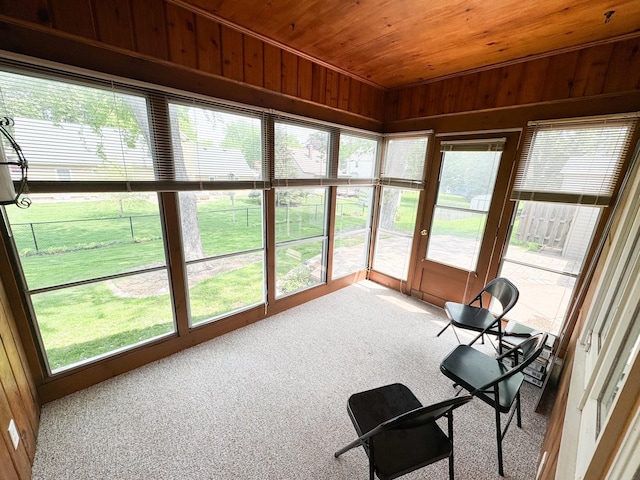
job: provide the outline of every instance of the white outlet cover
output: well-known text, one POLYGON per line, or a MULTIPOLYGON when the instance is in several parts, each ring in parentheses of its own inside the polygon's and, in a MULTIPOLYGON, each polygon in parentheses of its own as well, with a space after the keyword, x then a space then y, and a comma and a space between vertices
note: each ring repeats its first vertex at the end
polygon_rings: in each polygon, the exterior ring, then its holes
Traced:
POLYGON ((13 419, 11 419, 9 426, 8 431, 11 437, 12 442, 15 450, 17 450, 20 439, 20 437, 13 419))

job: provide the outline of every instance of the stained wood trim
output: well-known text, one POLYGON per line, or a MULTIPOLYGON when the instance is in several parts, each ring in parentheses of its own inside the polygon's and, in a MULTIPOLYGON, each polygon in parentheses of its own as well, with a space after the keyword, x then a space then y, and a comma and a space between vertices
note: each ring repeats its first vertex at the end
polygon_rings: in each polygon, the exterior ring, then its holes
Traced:
POLYGON ((45 28, 7 18, 0 15, 0 28, 4 32, 3 47, 6 51, 59 63, 62 68, 66 66, 102 73, 136 81, 162 86, 215 98, 276 110, 328 122, 376 132, 381 129, 381 120, 369 118, 345 110, 312 103, 241 83, 205 72, 169 62, 161 59, 152 59, 136 52, 127 51, 45 28))
POLYGON ((323 61, 271 38, 245 28, 209 11, 181 0, 164 0, 168 3, 174 4, 202 16, 207 17, 221 24, 250 36, 257 38, 266 44, 269 44, 282 50, 293 54, 299 57, 350 77, 358 81, 376 88, 384 90, 384 87, 368 79, 359 76, 323 61))
MULTIPOLYGON (((95 25, 91 0, 50 0, 52 8, 52 27, 66 31, 70 33, 95 40, 97 40, 97 30, 95 25)), ((139 4, 134 1, 134 5, 139 4)))
MULTIPOLYGON (((164 4, 153 0, 136 0, 131 2, 132 12, 132 17, 136 48, 137 51, 143 54, 166 60, 169 60, 169 47, 167 39, 168 35, 166 31, 167 25, 164 4)), ((65 0, 71 2, 74 0, 65 0)))
POLYGON ((131 12, 131 8, 129 0, 114 0, 107 2, 97 0, 93 0, 92 7, 95 16, 97 36, 98 40, 118 47, 131 50, 135 50, 135 44, 133 34, 131 12))
POLYGON ((198 63, 195 20, 194 16, 191 12, 176 8, 172 5, 167 4, 165 13, 167 22, 167 34, 169 49, 169 60, 178 64, 193 68, 197 68, 198 63))
MULTIPOLYGON (((495 130, 509 128, 525 128, 528 121, 535 120, 561 118, 582 117, 640 111, 640 91, 634 92, 622 92, 608 95, 556 101, 549 101, 531 105, 513 106, 480 111, 462 112, 451 114, 436 114, 429 117, 412 119, 388 120, 384 123, 382 133, 391 133, 426 130, 432 129, 441 132, 457 132, 487 130, 495 130)), ((391 104, 387 96, 387 108, 391 104)))
POLYGON ((220 25, 203 17, 196 16, 196 25, 198 69, 216 75, 222 75, 222 54, 220 25))
POLYGON ((519 58, 503 62, 500 62, 468 70, 413 83, 391 88, 387 91, 400 90, 410 88, 417 86, 446 80, 458 76, 462 76, 498 68, 507 67, 517 64, 566 53, 578 50, 586 49, 633 39, 640 37, 640 30, 626 34, 585 43, 573 46, 542 53, 528 56, 523 58, 519 58))

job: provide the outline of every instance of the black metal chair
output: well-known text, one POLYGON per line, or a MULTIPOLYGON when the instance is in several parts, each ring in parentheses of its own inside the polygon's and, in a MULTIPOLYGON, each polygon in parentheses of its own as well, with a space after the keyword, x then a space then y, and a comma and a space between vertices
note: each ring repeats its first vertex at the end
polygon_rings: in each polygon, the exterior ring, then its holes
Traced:
POLYGON ((515 413, 517 417, 517 425, 521 429, 521 412, 520 389, 525 377, 522 371, 540 355, 546 343, 549 334, 539 333, 528 338, 496 358, 488 355, 468 345, 458 345, 442 362, 440 368, 443 374, 455 382, 455 384, 494 408, 495 415, 498 455, 499 475, 504 476, 503 465, 502 442, 515 413), (510 413, 506 425, 502 429, 501 414, 510 413), (508 357, 513 358, 514 366, 507 366, 502 361, 508 357), (522 361, 518 361, 522 353, 522 361))
POLYGON ((374 480, 374 473, 382 480, 393 479, 438 461, 449 458, 449 479, 454 480, 453 461, 453 410, 471 400, 471 395, 457 397, 429 406, 423 406, 410 390, 406 386, 396 383, 352 395, 348 401, 348 412, 359 438, 335 453, 336 458, 352 448, 363 446, 369 458, 370 480, 374 480), (448 434, 444 433, 435 421, 445 415, 448 420, 448 434))
MULTIPOLYGON (((491 281, 467 304, 452 302, 445 302, 445 311, 450 321, 436 336, 440 336, 449 326, 472 330, 480 333, 468 344, 471 345, 487 334, 496 336, 498 344, 497 352, 502 353, 502 338, 503 334, 502 323, 503 318, 515 305, 519 297, 519 292, 515 285, 507 279, 499 277, 491 281), (494 315, 483 303, 483 295, 486 299, 486 294, 490 295, 501 304, 502 310, 498 315, 494 315)), ((454 332, 459 343, 461 343, 454 327, 454 332)))

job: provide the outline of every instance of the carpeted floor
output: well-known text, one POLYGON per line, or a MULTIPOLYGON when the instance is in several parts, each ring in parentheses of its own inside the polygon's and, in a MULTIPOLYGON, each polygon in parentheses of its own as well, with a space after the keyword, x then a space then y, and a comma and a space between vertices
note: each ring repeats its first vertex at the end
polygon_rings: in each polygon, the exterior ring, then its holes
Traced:
MULTIPOLYGON (((451 382, 439 372, 439 363, 456 344, 451 331, 436 339, 435 335, 444 323, 443 311, 370 282, 362 282, 288 311, 43 406, 33 476, 33 480, 154 479, 368 479, 367 458, 362 448, 354 449, 335 460, 333 453, 356 437, 346 411, 346 400, 352 393, 395 382, 405 383, 425 405, 454 396, 451 382)), ((498 479, 493 409, 476 399, 454 412, 456 479, 498 479)), ((534 480, 541 442, 546 428, 546 416, 533 412, 539 389, 526 383, 523 388, 523 429, 518 429, 514 422, 504 441, 506 479, 534 480)), ((448 479, 446 460, 402 477, 408 479, 448 479)))

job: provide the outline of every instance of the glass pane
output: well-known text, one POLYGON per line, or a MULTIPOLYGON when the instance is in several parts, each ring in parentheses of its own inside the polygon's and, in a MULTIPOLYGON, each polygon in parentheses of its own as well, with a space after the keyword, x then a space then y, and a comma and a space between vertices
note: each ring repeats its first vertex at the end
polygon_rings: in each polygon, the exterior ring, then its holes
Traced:
POLYGON ((503 263, 500 275, 507 278, 515 284, 519 291, 519 299, 515 306, 508 314, 509 319, 538 330, 548 332, 554 335, 559 335, 575 285, 575 278, 565 275, 530 266, 513 263, 506 260, 503 263))
MULTIPOLYGON (((598 420, 598 432, 604 424, 610 410, 616 398, 618 393, 623 386, 633 361, 640 346, 640 322, 636 321, 631 323, 623 344, 619 349, 615 366, 610 370, 610 374, 604 386, 599 399, 598 420)), ((637 318, 639 311, 634 312, 634 317, 637 318)))
POLYGON ((324 178, 328 175, 329 139, 329 132, 301 126, 275 122, 275 133, 274 151, 275 159, 275 178, 280 179, 309 178, 324 178))
POLYGON ((275 190, 276 202, 276 242, 280 243, 286 241, 320 236, 324 236, 326 231, 326 188, 310 188, 300 189, 278 188, 275 190))
POLYGON ((27 282, 30 290, 165 265, 164 245, 156 193, 116 193, 87 194, 31 195, 33 202, 29 209, 6 209, 27 282))
POLYGON ((560 272, 576 275, 580 273, 584 260, 592 239, 600 214, 600 208, 544 202, 528 202, 520 201, 518 205, 509 243, 505 258, 535 266, 540 266, 560 272))
POLYGON ((474 271, 478 260, 480 248, 484 233, 487 214, 448 208, 436 207, 429 239, 426 258, 433 261, 470 271, 474 271))
POLYGON ((503 258, 502 275, 510 279, 520 289, 520 297, 516 306, 509 314, 510 318, 526 325, 555 334, 559 333, 566 314, 568 303, 572 295, 576 279, 580 275, 600 214, 600 208, 544 202, 519 202, 517 206, 508 246, 503 258))
POLYGON ((324 283, 326 279, 325 259, 326 245, 325 240, 311 240, 295 244, 276 247, 276 297, 281 297, 324 283))
POLYGON ((340 136, 338 176, 342 178, 375 178, 378 141, 376 140, 342 134, 340 136))
POLYGON ((377 271, 405 281, 407 277, 419 198, 420 191, 387 187, 382 187, 381 202, 379 214, 379 224, 376 241, 373 268, 377 271))
MULTIPOLYGON (((0 72, 0 106, 5 114, 10 114, 16 124, 10 130, 29 163, 29 180, 70 181, 155 180, 154 165, 148 140, 150 136, 147 103, 144 97, 127 94, 110 89, 104 89, 4 72, 0 72)), ((5 142, 5 150, 9 156, 13 155, 13 149, 5 142)))
POLYGON ((484 211, 488 212, 490 204, 502 151, 489 152, 485 151, 448 151, 442 153, 442 168, 437 201, 437 205, 484 211))
POLYGON ((167 273, 164 269, 159 271, 135 275, 97 283, 73 287, 32 295, 32 301, 47 357, 53 372, 96 357, 130 347, 174 331, 173 312, 167 273))
POLYGON ((260 118, 238 115, 201 107, 169 104, 172 130, 172 141, 176 163, 176 177, 180 180, 203 181, 262 180, 262 124, 260 118))
POLYGON ((335 279, 367 267, 367 263, 370 233, 371 207, 373 192, 373 187, 338 187, 337 192, 337 198, 333 266, 332 277, 335 279))
POLYGON ((422 181, 424 176, 424 168, 428 138, 422 136, 422 138, 394 139, 388 141, 383 167, 382 176, 389 178, 397 178, 422 181))
POLYGON ((191 325, 197 325, 205 322, 264 302, 264 265, 262 252, 241 254, 228 257, 191 264, 187 266, 187 274, 189 286, 189 300, 191 320, 191 325))
MULTIPOLYGON (((438 192, 427 248, 426 259, 469 271, 475 271, 484 234, 487 214, 489 210, 502 151, 488 151, 489 143, 487 147, 479 151, 467 150, 458 151, 454 150, 442 152, 441 168, 438 192)), ((473 145, 474 149, 483 147, 473 145)))
POLYGON ((189 261, 225 254, 263 248, 263 215, 262 204, 263 192, 258 190, 239 190, 235 191, 183 192, 179 194, 180 204, 180 211, 185 259, 189 261))

